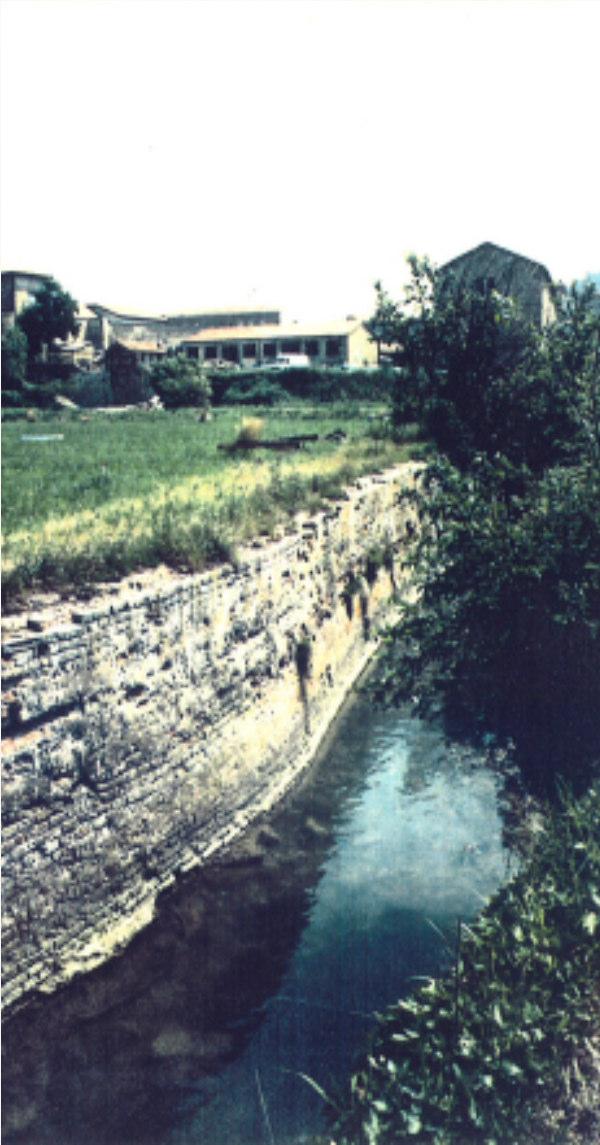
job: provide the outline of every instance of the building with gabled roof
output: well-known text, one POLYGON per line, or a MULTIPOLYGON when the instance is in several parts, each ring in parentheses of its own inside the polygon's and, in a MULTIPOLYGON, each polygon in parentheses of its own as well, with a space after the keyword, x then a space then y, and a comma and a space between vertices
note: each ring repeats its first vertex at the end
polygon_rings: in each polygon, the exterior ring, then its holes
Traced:
POLYGON ((440 278, 451 275, 456 283, 469 287, 475 287, 481 284, 490 285, 501 294, 514 300, 519 306, 524 316, 535 325, 543 327, 555 319, 555 310, 551 295, 552 279, 546 267, 540 263, 490 242, 485 242, 439 267, 440 278))
POLYGON ((275 309, 260 308, 232 310, 216 310, 187 314, 165 315, 150 315, 123 313, 96 303, 89 303, 90 308, 107 326, 110 340, 144 342, 161 341, 168 345, 173 346, 207 328, 235 327, 242 326, 271 324, 280 322, 280 312, 275 309))

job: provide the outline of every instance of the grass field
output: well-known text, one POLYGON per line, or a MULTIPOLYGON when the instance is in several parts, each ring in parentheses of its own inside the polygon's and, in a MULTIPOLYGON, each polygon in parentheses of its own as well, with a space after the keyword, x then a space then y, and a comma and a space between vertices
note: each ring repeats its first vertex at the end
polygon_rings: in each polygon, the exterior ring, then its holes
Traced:
POLYGON ((196 412, 160 413, 92 414, 86 421, 75 415, 47 415, 36 422, 12 421, 2 426, 3 592, 5 605, 14 605, 27 589, 82 586, 162 563, 191 570, 232 557, 236 544, 260 533, 270 532, 277 522, 301 508, 313 509, 358 475, 386 468, 419 453, 420 444, 399 446, 383 435, 384 408, 371 407, 369 415, 351 404, 304 409, 268 411, 221 409, 210 423, 199 423, 196 412), (244 418, 261 415, 265 439, 318 432, 320 440, 295 453, 283 454, 260 450, 248 456, 228 455, 217 447, 234 439, 244 418), (343 429, 348 439, 342 443, 324 440, 333 429, 343 429), (26 440, 59 434, 60 440, 26 440))

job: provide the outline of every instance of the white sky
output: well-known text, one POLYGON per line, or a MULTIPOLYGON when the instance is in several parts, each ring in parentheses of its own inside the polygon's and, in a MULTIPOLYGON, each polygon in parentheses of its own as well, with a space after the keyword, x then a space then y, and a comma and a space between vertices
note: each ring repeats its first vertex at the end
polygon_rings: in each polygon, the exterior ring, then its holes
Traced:
POLYGON ((50 272, 77 298, 142 312, 168 313, 253 304, 278 306, 286 318, 335 317, 372 312, 376 278, 399 297, 408 252, 427 254, 438 264, 487 239, 546 263, 554 277, 568 281, 600 269, 599 2, 593 0, 93 0, 1 0, 1 251, 3 268, 50 272))

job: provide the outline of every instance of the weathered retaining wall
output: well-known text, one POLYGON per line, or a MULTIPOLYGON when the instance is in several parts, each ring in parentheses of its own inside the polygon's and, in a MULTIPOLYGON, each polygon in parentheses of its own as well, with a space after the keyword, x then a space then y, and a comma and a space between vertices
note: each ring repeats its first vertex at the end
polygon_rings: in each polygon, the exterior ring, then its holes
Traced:
POLYGON ((382 567, 372 587, 363 582, 350 610, 343 596, 348 574, 359 572, 371 547, 404 538, 408 511, 399 502, 398 491, 414 480, 414 467, 360 480, 343 500, 312 518, 297 518, 292 532, 243 550, 238 564, 187 577, 161 570, 108 590, 83 607, 64 606, 7 622, 3 647, 3 939, 4 1005, 9 1006, 30 989, 46 990, 109 957, 152 917, 156 897, 177 875, 223 847, 284 793, 311 757, 351 685, 374 648, 368 629, 389 602, 394 574, 382 567))

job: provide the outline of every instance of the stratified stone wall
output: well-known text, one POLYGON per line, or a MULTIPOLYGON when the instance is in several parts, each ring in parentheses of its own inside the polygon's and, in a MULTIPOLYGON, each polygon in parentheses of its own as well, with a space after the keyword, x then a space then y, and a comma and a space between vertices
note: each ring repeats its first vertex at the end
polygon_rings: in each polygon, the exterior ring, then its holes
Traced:
POLYGON ((237 564, 186 577, 160 569, 98 595, 88 606, 55 608, 7 622, 3 647, 3 939, 4 1005, 9 1006, 30 989, 46 990, 109 957, 152 917, 156 897, 177 875, 229 844, 250 821, 280 798, 307 764, 350 687, 374 649, 372 625, 384 612, 400 570, 382 567, 371 587, 363 576, 354 597, 343 596, 349 574, 360 573, 369 550, 403 541, 409 510, 399 502, 399 492, 414 481, 415 467, 407 467, 359 481, 342 500, 314 517, 296 518, 293 531, 243 550, 237 564))

